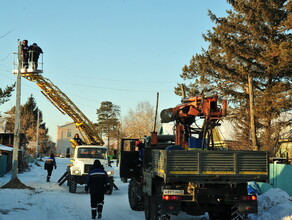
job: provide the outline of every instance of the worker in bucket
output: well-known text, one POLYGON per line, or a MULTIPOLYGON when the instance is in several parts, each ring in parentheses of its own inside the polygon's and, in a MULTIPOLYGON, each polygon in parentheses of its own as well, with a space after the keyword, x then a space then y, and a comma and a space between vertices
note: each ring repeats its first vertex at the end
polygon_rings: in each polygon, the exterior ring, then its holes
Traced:
POLYGON ((37 69, 38 67, 38 60, 41 53, 43 53, 42 49, 36 44, 38 43, 33 43, 30 47, 29 45, 29 50, 30 56, 29 54, 29 59, 31 66, 29 66, 33 69, 37 69))
POLYGON ((93 166, 93 167, 90 171, 87 177, 85 189, 87 193, 89 189, 90 194, 91 210, 92 215, 92 219, 95 219, 97 215, 99 220, 102 216, 102 213, 104 201, 104 195, 110 184, 108 178, 107 174, 100 162, 99 160, 95 160, 93 166))
POLYGON ((26 69, 28 68, 29 52, 28 40, 23 40, 21 44, 21 56, 22 68, 26 68, 26 69))

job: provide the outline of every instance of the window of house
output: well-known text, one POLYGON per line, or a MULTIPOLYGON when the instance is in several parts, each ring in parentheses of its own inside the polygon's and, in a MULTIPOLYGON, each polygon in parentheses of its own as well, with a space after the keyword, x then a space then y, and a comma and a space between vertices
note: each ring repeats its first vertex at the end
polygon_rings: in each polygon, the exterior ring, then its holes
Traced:
POLYGON ((67 137, 72 137, 72 132, 73 131, 69 130, 67 132, 67 137))

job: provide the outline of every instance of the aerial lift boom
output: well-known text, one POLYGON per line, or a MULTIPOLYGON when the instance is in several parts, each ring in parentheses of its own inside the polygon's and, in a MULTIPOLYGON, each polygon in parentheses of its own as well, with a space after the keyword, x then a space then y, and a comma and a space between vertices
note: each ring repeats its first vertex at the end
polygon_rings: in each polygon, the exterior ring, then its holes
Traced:
POLYGON ((63 114, 67 114, 74 122, 76 126, 81 132, 83 134, 84 142, 88 145, 102 145, 104 144, 103 140, 99 137, 98 132, 95 126, 82 112, 68 97, 66 94, 65 94, 55 85, 48 79, 44 77, 40 74, 35 72, 25 72, 20 75, 30 81, 34 81, 41 89, 42 94, 63 114))

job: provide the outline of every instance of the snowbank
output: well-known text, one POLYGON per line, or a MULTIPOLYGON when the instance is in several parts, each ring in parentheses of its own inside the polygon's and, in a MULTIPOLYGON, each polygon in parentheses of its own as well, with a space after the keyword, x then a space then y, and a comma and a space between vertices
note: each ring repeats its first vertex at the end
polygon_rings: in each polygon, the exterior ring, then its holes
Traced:
POLYGON ((288 197, 290 196, 285 192, 280 189, 276 188, 272 188, 267 191, 267 192, 263 194, 258 196, 259 207, 258 208, 258 214, 256 215, 250 215, 248 216, 250 220, 292 220, 292 197, 288 197))

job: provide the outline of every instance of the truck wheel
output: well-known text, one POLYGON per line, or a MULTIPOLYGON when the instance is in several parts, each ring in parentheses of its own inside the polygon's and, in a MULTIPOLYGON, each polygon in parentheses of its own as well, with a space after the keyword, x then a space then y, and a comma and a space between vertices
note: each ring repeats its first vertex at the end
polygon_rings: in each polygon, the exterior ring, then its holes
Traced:
POLYGON ((129 183, 128 192, 128 197, 130 206, 132 210, 139 211, 143 210, 144 206, 144 203, 141 193, 138 193, 143 189, 139 189, 140 186, 137 184, 135 179, 131 179, 129 183))
POLYGON ((121 177, 121 181, 124 183, 127 183, 127 178, 121 177))
POLYGON ((113 191, 113 185, 111 184, 109 189, 107 191, 106 189, 106 194, 109 195, 111 195, 113 191))
POLYGON ((233 218, 231 218, 231 207, 229 206, 222 206, 221 209, 221 211, 214 211, 208 212, 209 218, 211 220, 233 220, 233 218))
POLYGON ((70 174, 69 179, 69 192, 71 193, 75 193, 77 188, 77 183, 73 175, 72 177, 70 174))
POLYGON ((148 196, 145 196, 144 208, 145 218, 147 220, 158 220, 158 205, 153 198, 153 197, 146 195, 148 196))

